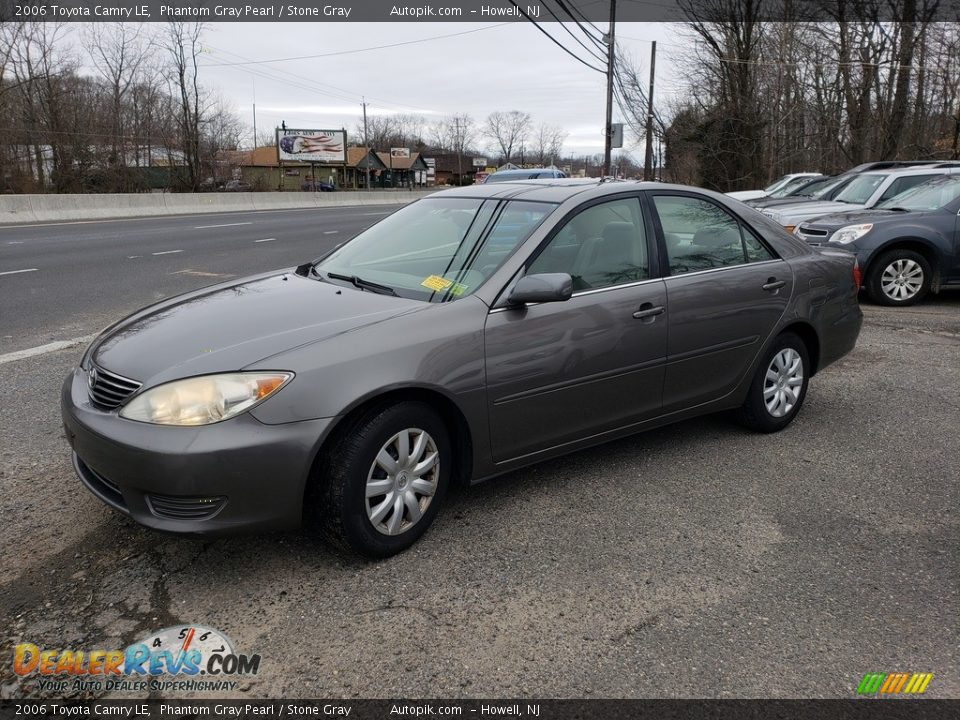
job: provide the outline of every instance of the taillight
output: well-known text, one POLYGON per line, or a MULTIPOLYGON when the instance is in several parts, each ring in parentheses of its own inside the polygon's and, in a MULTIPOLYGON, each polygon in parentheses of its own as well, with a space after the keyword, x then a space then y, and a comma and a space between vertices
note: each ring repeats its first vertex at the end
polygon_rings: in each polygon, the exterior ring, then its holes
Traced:
POLYGON ((856 258, 852 270, 852 276, 855 292, 858 292, 862 285, 862 274, 858 262, 856 258))

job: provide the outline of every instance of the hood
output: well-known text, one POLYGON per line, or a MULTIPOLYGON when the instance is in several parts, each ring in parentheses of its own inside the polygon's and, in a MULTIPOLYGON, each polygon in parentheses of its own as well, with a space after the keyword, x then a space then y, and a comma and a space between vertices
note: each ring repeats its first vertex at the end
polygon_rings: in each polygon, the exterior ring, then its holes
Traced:
POLYGON ((747 191, 737 191, 726 193, 727 197, 728 197, 742 201, 746 200, 762 198, 767 196, 766 192, 762 190, 749 190, 747 191))
POLYGON ((870 210, 858 210, 846 213, 835 213, 817 217, 814 221, 803 223, 805 227, 828 228, 839 228, 849 225, 873 223, 896 219, 901 220, 907 216, 913 217, 921 213, 897 211, 881 209, 872 209, 870 210))
POLYGON ((372 293, 300 276, 290 272, 256 277, 199 291, 147 308, 120 323, 92 348, 92 357, 97 364, 112 372, 149 384, 205 373, 235 371, 280 352, 349 332, 354 329, 427 307, 427 303, 372 293))
POLYGON ((785 224, 796 224, 795 221, 807 218, 819 217, 833 213, 853 212, 862 208, 860 205, 831 201, 795 203, 770 209, 762 212, 772 218, 785 224))

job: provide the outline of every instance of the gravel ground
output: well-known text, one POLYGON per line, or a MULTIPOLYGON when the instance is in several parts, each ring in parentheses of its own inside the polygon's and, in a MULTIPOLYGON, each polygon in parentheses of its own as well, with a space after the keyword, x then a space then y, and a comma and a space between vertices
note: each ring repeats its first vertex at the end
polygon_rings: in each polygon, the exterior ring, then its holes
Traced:
POLYGON ((690 421, 543 464, 454 494, 425 539, 400 557, 373 564, 335 553, 303 533, 202 541, 163 536, 138 527, 85 492, 72 472, 57 407, 60 381, 79 357, 80 347, 1 365, 0 438, 0 541, 5 549, 0 569, 0 697, 41 696, 33 679, 18 683, 8 659, 18 641, 59 648, 120 648, 162 627, 196 622, 224 630, 241 652, 262 654, 261 672, 224 697, 850 697, 864 672, 934 672, 927 697, 960 697, 957 482, 960 393, 960 294, 951 294, 914 308, 894 310, 865 304, 866 321, 857 350, 813 380, 802 414, 788 430, 776 436, 751 435, 720 416, 690 421))

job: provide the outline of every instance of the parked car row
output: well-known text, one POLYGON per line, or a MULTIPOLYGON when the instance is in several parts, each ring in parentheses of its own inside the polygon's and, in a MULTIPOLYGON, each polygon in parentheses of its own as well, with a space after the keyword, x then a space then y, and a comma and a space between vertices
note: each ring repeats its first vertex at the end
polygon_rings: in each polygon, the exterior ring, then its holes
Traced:
MULTIPOLYGON (((758 198, 745 198, 744 202, 811 245, 843 248, 856 254, 863 274, 864 287, 872 300, 884 305, 901 306, 914 304, 930 293, 960 285, 960 163, 928 161, 886 161, 861 165, 835 177, 798 175, 785 176, 769 187, 780 186, 758 198), (800 176, 807 176, 803 183, 790 185, 800 176)), ((728 193, 735 198, 743 193, 728 193)))

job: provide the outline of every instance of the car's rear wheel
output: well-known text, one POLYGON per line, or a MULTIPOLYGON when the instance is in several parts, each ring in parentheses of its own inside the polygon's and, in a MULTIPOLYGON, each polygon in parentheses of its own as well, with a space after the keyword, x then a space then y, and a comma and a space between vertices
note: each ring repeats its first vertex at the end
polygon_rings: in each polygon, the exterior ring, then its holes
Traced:
POLYGON ((782 430, 795 418, 803 403, 809 382, 809 355, 805 344, 799 336, 789 331, 780 335, 768 350, 760 364, 751 384, 747 397, 740 409, 740 419, 748 428, 760 432, 770 433, 782 430))
POLYGON ((449 435, 441 418, 429 405, 419 402, 403 402, 370 410, 338 437, 324 454, 318 466, 318 493, 310 500, 308 509, 330 540, 367 557, 384 558, 408 548, 426 531, 436 515, 448 484, 452 465, 449 435))
POLYGON ((904 306, 911 305, 923 299, 929 291, 932 277, 931 266, 925 257, 914 251, 903 249, 896 249, 884 254, 873 263, 867 281, 867 289, 871 299, 880 304, 891 306, 904 306))

